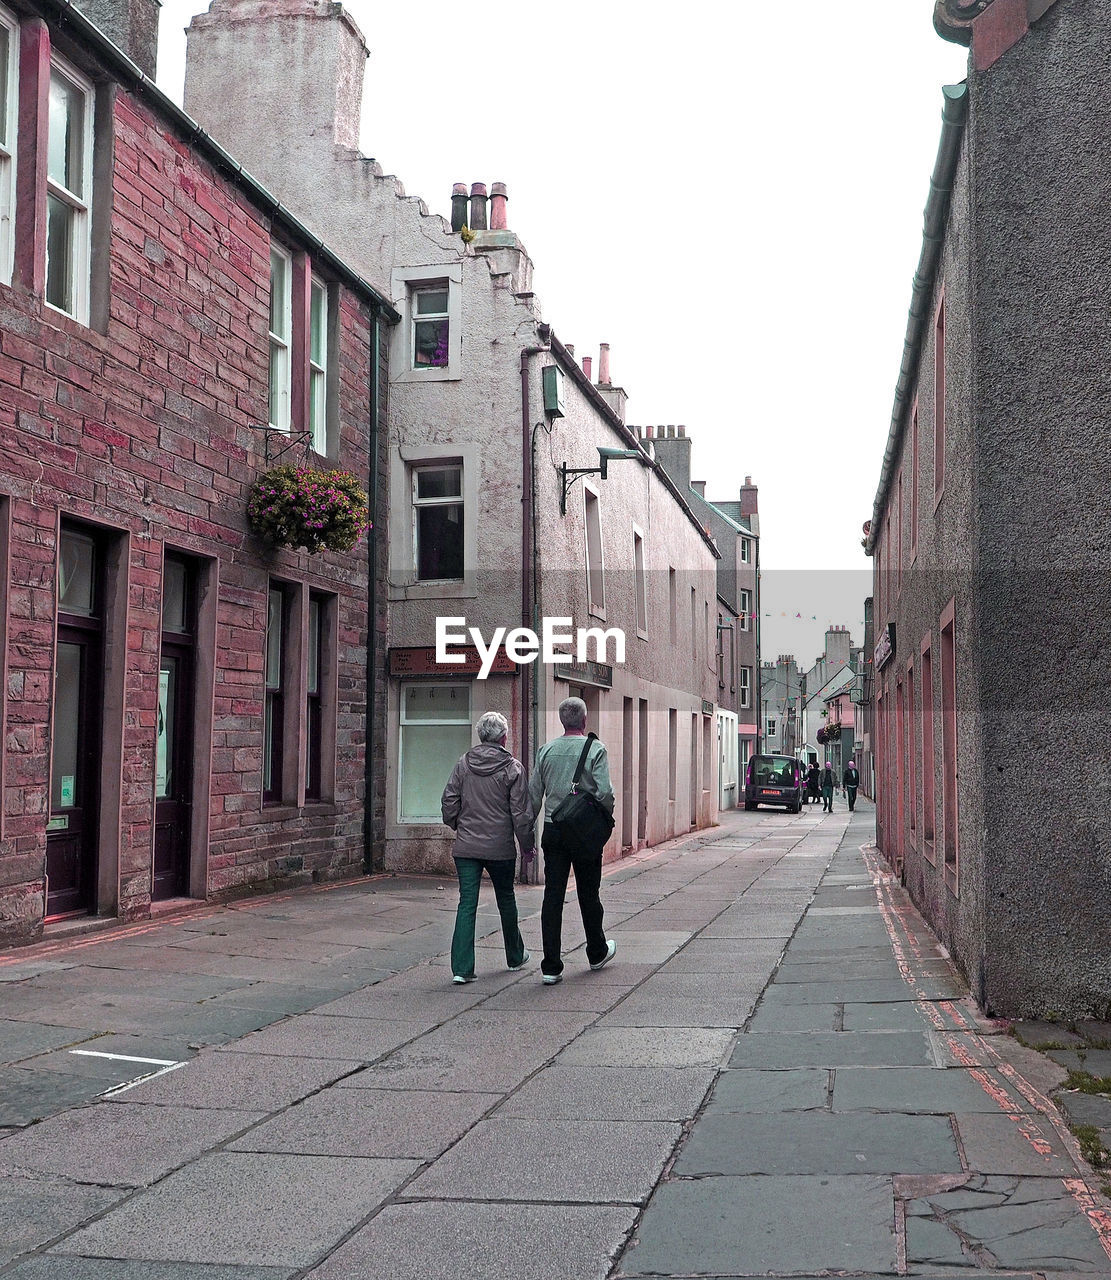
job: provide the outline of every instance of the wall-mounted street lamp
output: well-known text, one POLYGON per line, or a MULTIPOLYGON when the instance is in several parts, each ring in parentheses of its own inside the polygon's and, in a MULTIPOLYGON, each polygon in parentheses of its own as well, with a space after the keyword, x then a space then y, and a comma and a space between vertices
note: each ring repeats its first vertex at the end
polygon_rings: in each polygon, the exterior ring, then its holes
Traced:
POLYGON ((619 449, 597 446, 600 464, 598 468, 569 468, 566 463, 561 465, 562 485, 560 501, 560 513, 565 516, 567 496, 572 485, 583 476, 597 474, 601 480, 607 479, 607 469, 609 461, 640 458, 644 456, 639 449, 619 449))

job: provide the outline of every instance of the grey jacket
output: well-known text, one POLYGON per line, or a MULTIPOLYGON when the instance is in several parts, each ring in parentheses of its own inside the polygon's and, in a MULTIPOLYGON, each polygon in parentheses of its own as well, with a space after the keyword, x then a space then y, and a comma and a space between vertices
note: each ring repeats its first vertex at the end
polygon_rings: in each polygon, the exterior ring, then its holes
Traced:
POLYGON ((443 822, 455 831, 454 857, 512 861, 516 856, 514 835, 523 851, 534 848, 534 821, 522 764, 503 747, 494 743, 481 743, 468 751, 457 761, 443 793, 441 802, 443 822))
MULTIPOLYGON (((539 813, 543 796, 546 821, 550 820, 551 814, 570 792, 574 772, 587 738, 581 735, 565 735, 549 741, 540 748, 529 784, 529 795, 534 813, 539 813)), ((579 785, 581 790, 593 794, 612 814, 615 799, 609 776, 607 750, 600 741, 595 740, 586 761, 579 785)))

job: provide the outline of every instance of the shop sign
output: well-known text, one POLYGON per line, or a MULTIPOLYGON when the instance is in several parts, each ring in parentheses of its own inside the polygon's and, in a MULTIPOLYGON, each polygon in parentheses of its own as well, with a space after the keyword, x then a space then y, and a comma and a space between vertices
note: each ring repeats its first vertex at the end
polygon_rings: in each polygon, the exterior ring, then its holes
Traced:
MULTIPOLYGON (((437 663, 435 646, 390 648, 389 653, 389 673, 393 676, 416 677, 457 678, 461 676, 477 676, 483 666, 483 659, 476 648, 460 647, 454 648, 452 652, 455 661, 448 663, 437 663)), ((519 667, 502 651, 493 657, 489 670, 492 675, 516 675, 519 667)))
POLYGON ((599 662, 587 660, 583 662, 574 662, 562 663, 552 671, 556 679, 578 684, 587 684, 604 688, 612 688, 613 678, 613 666, 599 662))

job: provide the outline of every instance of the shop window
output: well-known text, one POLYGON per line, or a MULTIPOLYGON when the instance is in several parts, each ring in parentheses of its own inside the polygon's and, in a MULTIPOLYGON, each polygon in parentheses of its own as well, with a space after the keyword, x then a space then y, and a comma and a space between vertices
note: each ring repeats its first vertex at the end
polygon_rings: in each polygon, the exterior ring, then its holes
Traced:
POLYGON ((48 103, 46 267, 46 304, 80 321, 88 322, 90 283, 90 199, 92 184, 94 90, 90 82, 63 62, 55 61, 51 69, 48 103))
POLYGON ((330 798, 334 785, 335 709, 335 597, 312 592, 309 598, 306 647, 306 734, 305 797, 307 801, 317 802, 330 798))
POLYGON ((461 580, 464 572, 464 526, 463 467, 461 462, 454 462, 412 468, 413 537, 418 581, 461 580))
POLYGON ((400 822, 437 823, 441 821, 440 801, 444 786, 458 758, 470 747, 472 735, 469 684, 410 684, 401 686, 398 817, 400 822))

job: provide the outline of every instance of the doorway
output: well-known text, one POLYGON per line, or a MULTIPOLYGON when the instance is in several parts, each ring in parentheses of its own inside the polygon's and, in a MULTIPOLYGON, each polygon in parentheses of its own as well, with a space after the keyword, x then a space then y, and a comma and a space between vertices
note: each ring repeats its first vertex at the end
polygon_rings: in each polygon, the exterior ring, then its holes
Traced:
POLYGON ((102 685, 104 618, 104 546, 100 540, 80 528, 63 524, 60 533, 57 573, 57 633, 52 721, 50 811, 47 823, 47 919, 88 913, 95 909, 98 859, 99 765, 103 692, 102 685))
POLYGON ((155 830, 151 896, 153 901, 188 895, 190 878, 193 772, 193 729, 195 704, 196 572, 190 561, 168 552, 164 560, 161 646, 155 764, 155 830))

